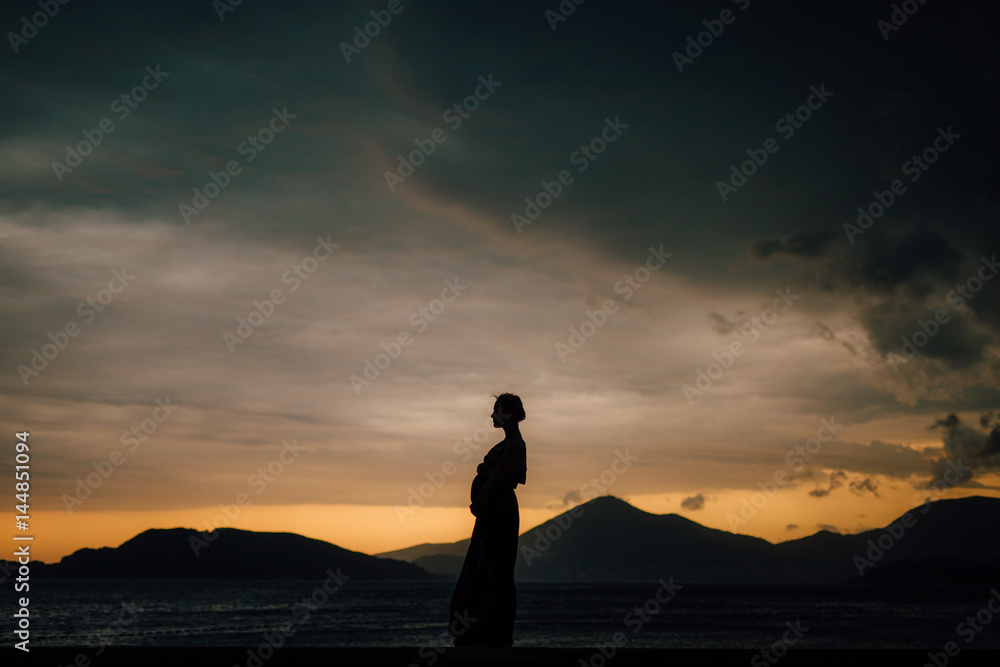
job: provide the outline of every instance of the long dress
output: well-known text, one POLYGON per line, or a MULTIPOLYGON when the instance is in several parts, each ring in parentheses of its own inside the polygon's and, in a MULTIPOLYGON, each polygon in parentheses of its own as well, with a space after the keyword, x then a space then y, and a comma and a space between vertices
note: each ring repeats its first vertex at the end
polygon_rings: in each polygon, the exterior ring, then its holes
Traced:
POLYGON ((456 646, 512 646, 516 596, 514 577, 519 529, 519 512, 514 487, 525 483, 526 467, 525 445, 522 438, 501 441, 488 452, 479 466, 471 488, 471 498, 473 502, 493 474, 504 475, 496 481, 502 483, 477 516, 469 546, 450 606, 449 630, 456 646), (505 460, 508 464, 501 470, 498 465, 505 450, 509 445, 513 446, 512 457, 505 460))

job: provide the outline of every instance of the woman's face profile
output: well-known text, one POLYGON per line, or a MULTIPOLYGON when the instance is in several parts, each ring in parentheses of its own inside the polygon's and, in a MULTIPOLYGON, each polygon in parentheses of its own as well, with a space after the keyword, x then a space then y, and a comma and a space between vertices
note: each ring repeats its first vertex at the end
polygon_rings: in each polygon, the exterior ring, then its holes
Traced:
POLYGON ((504 421, 504 417, 502 411, 501 411, 499 402, 496 402, 493 409, 492 415, 493 423, 494 427, 499 428, 503 426, 504 421))

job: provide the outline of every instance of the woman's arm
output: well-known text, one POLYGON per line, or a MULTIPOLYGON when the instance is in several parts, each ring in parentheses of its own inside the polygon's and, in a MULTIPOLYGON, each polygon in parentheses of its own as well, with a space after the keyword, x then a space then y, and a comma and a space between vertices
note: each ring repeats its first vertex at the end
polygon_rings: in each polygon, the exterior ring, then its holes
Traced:
POLYGON ((506 445, 495 469, 470 506, 471 513, 477 517, 493 498, 498 489, 504 488, 507 484, 520 478, 520 471, 524 468, 526 457, 526 449, 523 440, 512 440, 506 445))

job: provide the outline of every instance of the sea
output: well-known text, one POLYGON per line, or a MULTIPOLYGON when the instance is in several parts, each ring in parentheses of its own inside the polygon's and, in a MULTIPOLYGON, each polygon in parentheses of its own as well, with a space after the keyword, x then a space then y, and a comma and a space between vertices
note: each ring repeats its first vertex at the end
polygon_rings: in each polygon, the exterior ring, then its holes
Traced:
MULTIPOLYGON (((646 584, 566 584, 518 583, 515 647, 597 647, 611 643, 636 648, 712 648, 763 649, 785 643, 785 648, 830 649, 940 649, 949 641, 978 649, 1000 649, 1000 622, 988 604, 1000 610, 1000 594, 994 586, 887 586, 675 585, 663 580, 646 584)), ((451 646, 446 630, 453 582, 382 582, 345 580, 333 593, 324 592, 320 581, 42 580, 32 580, 29 601, 32 646, 114 646, 256 646, 280 634, 284 646, 451 646)), ((4 613, 5 634, 10 637, 12 616, 4 613)), ((14 596, 8 588, 2 598, 14 596)))

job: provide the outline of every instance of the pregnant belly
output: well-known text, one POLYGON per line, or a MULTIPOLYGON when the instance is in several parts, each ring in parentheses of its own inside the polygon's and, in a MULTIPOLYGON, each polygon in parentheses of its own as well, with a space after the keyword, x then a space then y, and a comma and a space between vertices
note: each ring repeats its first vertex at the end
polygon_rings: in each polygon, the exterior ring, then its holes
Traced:
POLYGON ((474 502, 477 495, 482 488, 485 484, 487 480, 486 476, 481 474, 477 474, 472 483, 471 490, 470 498, 470 502, 474 502))
MULTIPOLYGON (((495 506, 498 504, 510 505, 512 503, 516 504, 516 495, 514 489, 499 489, 495 494, 489 505, 495 506)), ((470 497, 470 502, 475 502, 475 499, 488 480, 488 476, 481 473, 476 475, 472 483, 470 497)))

